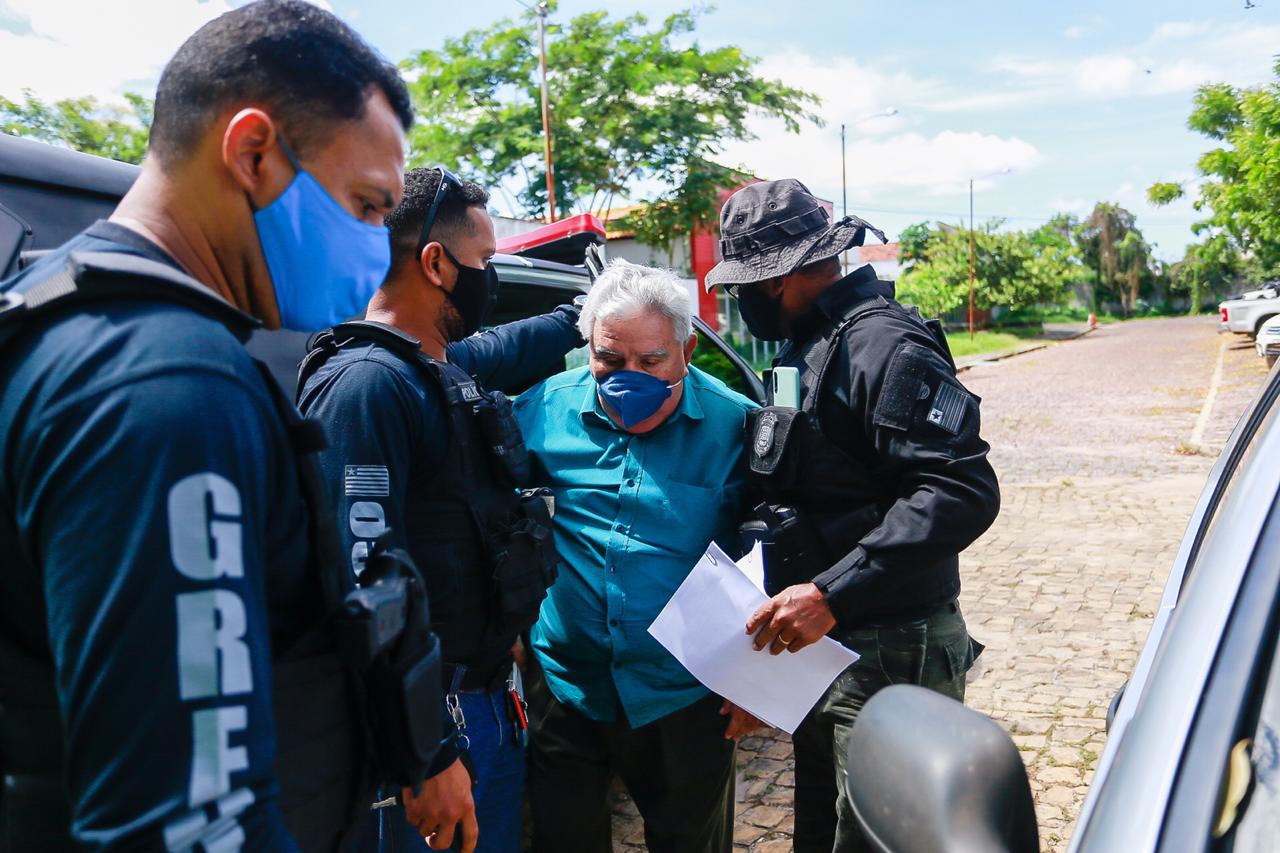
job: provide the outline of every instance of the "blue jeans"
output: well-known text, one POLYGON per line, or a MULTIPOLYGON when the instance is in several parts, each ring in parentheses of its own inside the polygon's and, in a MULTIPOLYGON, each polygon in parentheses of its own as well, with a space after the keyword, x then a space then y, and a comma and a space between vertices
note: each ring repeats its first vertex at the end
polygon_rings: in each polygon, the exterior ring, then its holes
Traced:
MULTIPOLYGON (((470 742, 469 751, 476 770, 477 782, 473 792, 479 829, 477 853, 521 853, 521 824, 525 770, 524 746, 515 738, 505 690, 491 692, 464 692, 459 694, 460 706, 466 721, 465 733, 470 742)), ((384 853, 427 853, 430 849, 407 820, 402 805, 373 812, 360 829, 357 850, 384 853)), ((460 849, 460 836, 455 835, 454 850, 460 849)))

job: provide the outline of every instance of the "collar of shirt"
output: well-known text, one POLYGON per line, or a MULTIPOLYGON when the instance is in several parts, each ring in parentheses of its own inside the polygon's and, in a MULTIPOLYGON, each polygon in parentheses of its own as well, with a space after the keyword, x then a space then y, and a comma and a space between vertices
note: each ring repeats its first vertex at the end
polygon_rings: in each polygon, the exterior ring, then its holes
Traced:
MULTIPOLYGON (((598 384, 588 369, 581 387, 583 394, 580 404, 579 413, 585 425, 589 426, 594 422, 601 423, 618 432, 626 432, 612 420, 604 410, 598 394, 598 384)), ((650 432, 656 432, 682 416, 698 422, 704 418, 704 412, 697 399, 695 375, 688 368, 683 380, 684 389, 681 400, 674 412, 661 424, 650 432)))
POLYGON ((804 341, 829 322, 842 316, 850 306, 876 295, 894 298, 894 287, 892 283, 879 281, 871 264, 864 264, 833 284, 816 299, 813 310, 794 324, 792 341, 804 341))

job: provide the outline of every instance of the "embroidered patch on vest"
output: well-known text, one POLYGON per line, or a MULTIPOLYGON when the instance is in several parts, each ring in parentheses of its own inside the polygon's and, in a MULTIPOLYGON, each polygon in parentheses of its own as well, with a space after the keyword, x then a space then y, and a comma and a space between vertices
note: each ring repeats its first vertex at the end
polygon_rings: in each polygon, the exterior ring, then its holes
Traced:
POLYGON ((457 383, 458 390, 464 402, 472 403, 480 401, 482 397, 474 382, 457 383))
POLYGON ((766 457, 773 446, 778 418, 773 412, 765 412, 760 416, 754 443, 755 454, 759 457, 766 457))
POLYGON ((387 497, 389 493, 389 473, 387 467, 383 465, 347 465, 344 472, 344 488, 346 496, 375 497, 387 497))
POLYGON ((940 383, 926 418, 928 422, 954 435, 958 434, 963 423, 966 407, 965 393, 946 381, 940 383))

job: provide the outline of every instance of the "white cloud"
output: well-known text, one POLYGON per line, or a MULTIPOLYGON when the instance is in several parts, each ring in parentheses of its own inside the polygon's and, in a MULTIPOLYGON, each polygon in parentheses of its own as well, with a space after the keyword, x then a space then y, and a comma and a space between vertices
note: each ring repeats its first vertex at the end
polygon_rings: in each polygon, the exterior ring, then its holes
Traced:
POLYGON ((1009 169, 1019 173, 1034 168, 1042 159, 1035 147, 1019 138, 950 130, 925 134, 915 128, 924 122, 920 104, 947 97, 946 84, 866 67, 851 58, 818 59, 796 51, 764 58, 761 69, 764 75, 818 94, 823 100, 817 111, 826 122, 825 127, 804 126, 800 134, 787 134, 779 120, 752 119, 750 127, 758 139, 729 145, 719 160, 745 168, 763 178, 800 177, 815 191, 839 198, 841 167, 840 124, 846 124, 848 186, 851 194, 906 188, 941 194, 966 189, 969 176, 1009 169), (892 107, 901 110, 896 116, 865 119, 892 107))
POLYGON ((1094 100, 1188 93, 1206 82, 1220 81, 1241 85, 1257 84, 1270 78, 1276 44, 1280 43, 1280 25, 1248 25, 1237 23, 1168 22, 1158 25, 1144 41, 1126 49, 1073 57, 1031 57, 1015 54, 996 57, 988 65, 988 70, 999 78, 1004 85, 978 94, 940 100, 930 106, 940 111, 1000 108, 1024 103, 1072 100, 1094 100))
MULTIPOLYGON (((229 0, 128 0, 124 2, 85 2, 81 0, 0 0, 0 95, 15 97, 28 88, 45 100, 88 95, 107 101, 119 101, 126 90, 151 95, 162 67, 184 40, 203 24, 232 8, 229 0)), ((329 0, 310 0, 317 6, 333 11, 329 0)))

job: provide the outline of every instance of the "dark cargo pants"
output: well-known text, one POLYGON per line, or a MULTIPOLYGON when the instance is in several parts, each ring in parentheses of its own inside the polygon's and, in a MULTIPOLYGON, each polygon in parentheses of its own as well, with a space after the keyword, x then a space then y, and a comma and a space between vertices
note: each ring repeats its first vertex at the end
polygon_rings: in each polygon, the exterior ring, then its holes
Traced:
POLYGON ((735 742, 723 738, 729 719, 719 714, 722 700, 714 694, 634 730, 627 723, 620 706, 616 723, 597 722, 558 701, 551 693, 535 662, 529 668, 526 684, 530 727, 530 800, 532 808, 535 853, 610 853, 612 848, 609 788, 615 774, 623 780, 643 819, 646 848, 653 853, 730 853, 732 847, 735 742))
POLYGON ((846 752, 850 730, 865 702, 881 688, 894 684, 917 684, 962 701, 965 693, 965 675, 982 647, 971 640, 957 603, 945 605, 926 619, 892 626, 836 632, 831 635, 861 656, 857 662, 843 673, 808 715, 794 734, 795 772, 795 853, 851 853, 874 850, 859 828, 844 790, 846 752))

